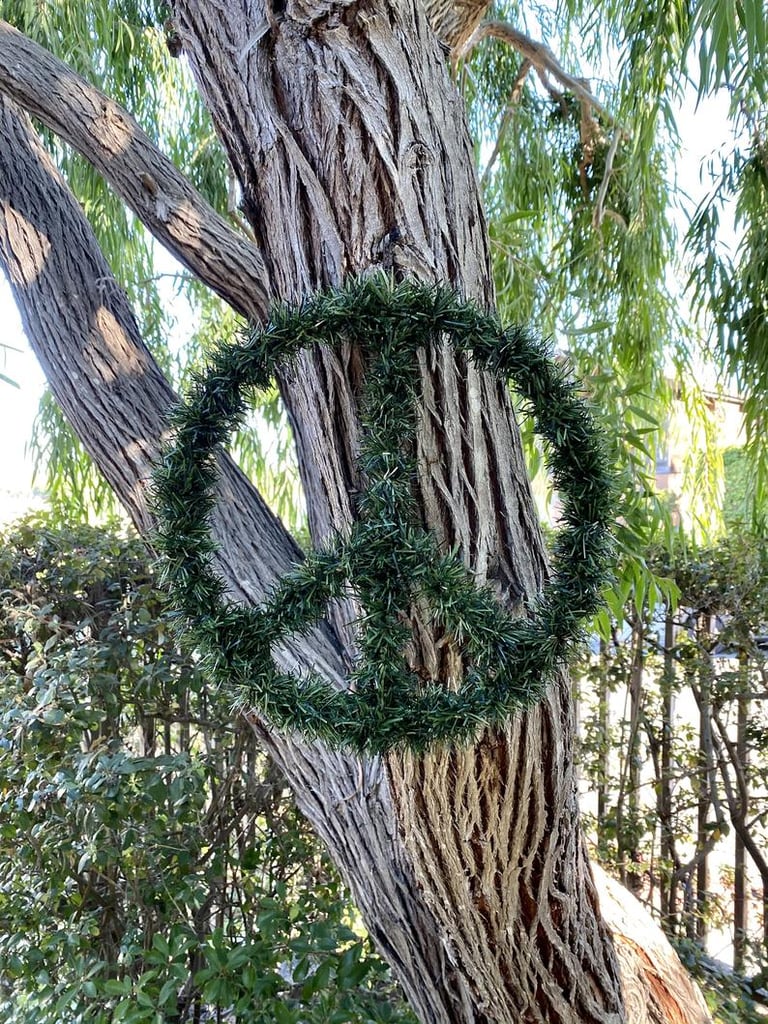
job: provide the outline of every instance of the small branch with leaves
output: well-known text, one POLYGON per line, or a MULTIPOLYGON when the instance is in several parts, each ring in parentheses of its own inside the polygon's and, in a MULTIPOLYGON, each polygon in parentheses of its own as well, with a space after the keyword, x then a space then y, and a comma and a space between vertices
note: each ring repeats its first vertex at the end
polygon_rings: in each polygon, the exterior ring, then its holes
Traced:
POLYGON ((523 59, 519 71, 514 83, 507 106, 502 117, 495 145, 481 177, 481 187, 485 187, 491 170, 499 156, 504 138, 508 129, 512 122, 523 91, 524 83, 533 64, 527 59, 523 59))

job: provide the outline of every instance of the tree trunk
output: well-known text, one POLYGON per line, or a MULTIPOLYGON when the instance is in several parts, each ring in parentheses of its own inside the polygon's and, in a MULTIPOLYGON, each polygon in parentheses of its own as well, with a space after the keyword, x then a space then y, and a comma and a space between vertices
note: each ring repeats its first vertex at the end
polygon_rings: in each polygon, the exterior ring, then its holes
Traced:
POLYGON ((709 926, 709 854, 711 834, 709 827, 709 813, 714 792, 713 779, 714 754, 712 741, 711 704, 711 688, 713 671, 709 654, 708 639, 711 633, 710 616, 701 615, 699 629, 701 657, 699 672, 700 702, 699 743, 697 766, 697 848, 695 921, 694 934, 701 947, 705 950, 709 926))
MULTIPOLYGON (((445 60, 420 9, 368 4, 335 7, 291 4, 242 58, 242 75, 233 89, 230 60, 258 30, 258 18, 225 3, 212 19, 209 4, 183 0, 175 4, 179 30, 200 88, 242 185, 244 208, 263 251, 275 294, 290 299, 376 265, 424 279, 446 279, 487 306, 492 290, 486 234, 463 112, 445 69, 445 60)), ((561 683, 542 707, 516 723, 507 733, 484 737, 474 748, 439 752, 420 759, 394 754, 387 763, 395 816, 426 904, 435 916, 449 963, 449 974, 466 978, 473 995, 452 1020, 606 1021, 621 1010, 612 955, 598 920, 578 826, 567 688, 561 683), (579 935, 578 948, 566 937, 579 935)), ((499 387, 444 350, 423 360, 425 408, 419 440, 421 502, 425 520, 445 544, 457 545, 481 581, 492 577, 501 594, 532 597, 543 578, 542 546, 508 397, 499 387)), ((355 411, 359 369, 352 355, 345 366, 331 352, 309 354, 280 384, 295 431, 314 540, 346 526, 352 513, 349 496, 359 484, 355 468, 355 411), (327 423, 338 424, 329 450, 327 423)), ((439 661, 426 630, 419 631, 422 661, 434 673, 439 661)), ((356 887, 355 896, 364 913, 378 897, 356 887)), ((446 983, 433 968, 429 987, 446 983)))
POLYGON ((597 769, 597 851, 599 859, 604 860, 608 858, 609 844, 604 825, 608 818, 609 810, 609 789, 611 744, 610 740, 611 718, 609 679, 609 668, 608 647, 605 641, 601 639, 599 661, 600 673, 596 683, 597 689, 598 736, 597 769))
POLYGON ((643 686, 643 676, 645 664, 644 643, 644 622, 641 615, 636 615, 632 623, 631 656, 627 680, 630 702, 630 712, 626 745, 616 808, 617 846, 621 881, 637 894, 640 890, 642 879, 637 867, 639 853, 637 848, 640 783, 640 727, 642 714, 643 686))
MULTIPOLYGON (((567 681, 560 678, 540 707, 466 748, 362 760, 269 731, 253 716, 253 726, 294 787, 299 805, 321 835, 352 889, 372 936, 400 980, 413 1008, 424 1024, 617 1024, 625 1019, 615 951, 603 924, 579 826, 572 752, 573 728, 567 681)), ((444 66, 444 57, 419 8, 381 3, 290 3, 278 14, 254 2, 178 0, 175 12, 187 55, 241 184, 244 210, 255 231, 271 295, 291 299, 374 266, 430 280, 447 280, 486 306, 493 298, 486 236, 462 111, 444 66)), ((171 395, 140 339, 83 219, 24 122, 7 102, 2 106, 4 149, 0 154, 0 248, 27 331, 60 403, 142 530, 148 530, 145 491, 171 395)), ((443 350, 422 357, 423 411, 418 442, 422 519, 512 606, 536 593, 546 572, 542 544, 506 390, 443 350)), ((294 428, 315 541, 350 521, 358 434, 356 400, 364 368, 355 352, 309 354, 279 381, 294 428)), ((297 555, 296 547, 227 460, 216 530, 221 546, 219 568, 235 597, 255 601, 297 555)), ((311 664, 340 686, 353 640, 340 614, 306 638, 296 639, 287 657, 311 664)), ((423 626, 417 648, 426 668, 440 672, 439 651, 423 626)), ((680 1021, 705 1021, 684 991, 680 1021)), ((116 162, 133 155, 121 146, 116 162)))

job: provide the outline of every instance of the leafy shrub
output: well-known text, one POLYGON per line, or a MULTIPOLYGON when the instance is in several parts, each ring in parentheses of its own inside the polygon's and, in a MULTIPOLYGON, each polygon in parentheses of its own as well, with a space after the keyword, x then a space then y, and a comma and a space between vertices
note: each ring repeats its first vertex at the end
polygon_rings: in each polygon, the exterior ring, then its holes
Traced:
POLYGON ((144 547, 113 533, 82 527, 56 528, 41 517, 21 521, 0 542, 0 1018, 16 1024, 155 1024, 215 1020, 244 1024, 363 1024, 413 1021, 357 921, 346 890, 297 811, 278 771, 257 747, 253 734, 207 686, 194 661, 175 647, 144 547))
POLYGON ((766 992, 748 979, 735 973, 722 963, 704 955, 697 943, 690 941, 681 941, 675 944, 681 960, 698 982, 716 1024, 760 1024, 766 1020, 765 1006, 767 999, 766 992))

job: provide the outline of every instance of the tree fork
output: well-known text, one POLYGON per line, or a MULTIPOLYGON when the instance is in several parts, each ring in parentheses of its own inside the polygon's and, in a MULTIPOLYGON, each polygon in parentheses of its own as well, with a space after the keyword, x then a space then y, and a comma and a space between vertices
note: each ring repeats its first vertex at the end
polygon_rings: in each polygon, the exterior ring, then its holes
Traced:
MULTIPOLYGON (((251 724, 292 783, 300 806, 326 843, 350 884, 374 939, 401 981, 415 1012, 427 1024, 624 1021, 615 954, 599 915, 576 815, 569 694, 564 680, 537 711, 516 720, 505 733, 482 736, 473 748, 441 752, 422 759, 358 760, 267 731, 256 719, 251 724), (518 981, 506 956, 517 940, 527 971, 518 981)), ((488 305, 491 286, 485 231, 460 104, 445 73, 444 58, 419 9, 381 4, 289 4, 277 22, 260 5, 201 1, 176 4, 180 31, 203 93, 241 181, 245 211, 253 222, 273 295, 289 299, 373 266, 451 283, 488 305)), ((138 373, 129 400, 116 389, 102 446, 99 427, 78 417, 78 405, 100 409, 100 376, 87 371, 104 363, 104 334, 77 330, 78 314, 65 321, 39 315, 47 301, 78 300, 81 286, 98 297, 118 286, 87 256, 97 246, 76 206, 64 216, 60 194, 26 175, 43 157, 13 142, 0 162, 0 256, 9 270, 25 324, 61 402, 127 507, 141 507, 146 464, 127 459, 138 415, 146 458, 152 462, 162 435, 169 390, 158 396, 138 373), (60 221, 58 231, 25 231, 40 224, 40 210, 60 221), (49 254, 65 250, 71 265, 56 272, 49 254)), ((424 411, 419 442, 423 519, 446 543, 456 544, 473 570, 513 603, 536 592, 545 573, 540 537, 507 397, 501 389, 443 352, 423 363, 424 411)), ((356 395, 362 369, 354 351, 334 360, 320 353, 282 386, 293 419, 316 539, 349 522, 357 440, 356 395)), ((294 547, 245 486, 226 493, 218 526, 225 576, 237 597, 255 601, 294 547)), ((666 988, 683 992, 674 1012, 663 1015, 622 954, 623 982, 633 985, 631 1023, 707 1020, 681 974, 666 988)), ((321 664, 330 679, 344 675, 336 631, 329 629, 292 645, 291 657, 321 664)), ((139 341, 123 323, 121 368, 130 369, 139 341)))
MULTIPOLYGON (((241 183, 244 208, 271 274, 274 294, 290 300, 376 265, 429 280, 446 280, 485 305, 493 293, 486 233, 463 111, 445 68, 444 55, 419 7, 360 3, 334 6, 288 4, 277 22, 259 34, 265 12, 220 6, 214 19, 206 3, 182 0, 175 5, 177 25, 199 86, 241 183), (227 78, 233 53, 242 72, 234 89, 227 78)), ((600 922, 578 825, 567 687, 564 680, 540 709, 518 719, 507 733, 484 737, 475 747, 415 758, 391 754, 388 764, 398 822, 428 907, 437 916, 448 955, 473 997, 454 1021, 619 1021, 622 1017, 620 987, 610 940, 600 922)), ((457 544, 480 580, 492 577, 507 596, 533 598, 544 576, 542 546, 508 397, 481 375, 444 352, 422 370, 425 405, 419 448, 424 520, 449 544, 457 544)), ((296 376, 282 381, 282 393, 294 425, 315 542, 346 526, 352 511, 346 496, 360 483, 355 477, 357 380, 354 353, 340 366, 328 352, 305 358, 296 376), (329 453, 324 423, 340 424, 329 453)), ((371 894, 354 893, 365 915, 371 894)))

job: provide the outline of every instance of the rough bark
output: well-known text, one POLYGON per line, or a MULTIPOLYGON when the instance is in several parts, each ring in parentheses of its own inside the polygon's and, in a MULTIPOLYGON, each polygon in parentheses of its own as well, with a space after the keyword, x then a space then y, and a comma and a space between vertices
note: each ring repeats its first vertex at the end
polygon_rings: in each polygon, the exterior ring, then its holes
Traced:
MULTIPOLYGON (((80 208, 53 167, 26 118, 7 99, 0 102, 0 132, 5 144, 0 150, 0 256, 32 346, 67 417, 118 494, 139 530, 151 538, 152 523, 147 497, 150 472, 167 426, 166 414, 174 395, 140 338, 128 302, 110 272, 80 208)), ((465 979, 453 971, 432 915, 421 899, 414 875, 401 846, 381 760, 360 763, 356 758, 267 732, 255 718, 252 724, 293 785, 300 806, 339 861, 355 893, 369 894, 365 905, 373 937, 411 997, 414 1009, 424 1021, 440 1024, 466 1020, 459 1009, 472 1003, 465 979), (451 979, 434 992, 423 988, 423 979, 442 976, 451 979)), ((252 488, 227 460, 215 535, 220 544, 219 569, 235 597, 256 602, 298 555, 295 545, 252 488)), ((332 627, 325 625, 286 651, 287 662, 311 663, 330 679, 343 680, 344 661, 332 627)))
POLYGON ((123 109, 40 46, 0 20, 0 89, 82 154, 92 163, 148 228, 186 266, 241 314, 256 319, 265 316, 269 302, 265 269, 258 249, 237 234, 205 201, 170 161, 160 153, 140 126, 123 109))
MULTIPOLYGON (((491 286, 485 228, 462 110, 445 70, 444 57, 418 7, 374 4, 322 5, 288 3, 283 18, 265 28, 259 4, 213 4, 182 0, 176 4, 178 27, 200 88, 241 183, 246 215, 253 226, 277 295, 290 299, 378 264, 427 279, 448 279, 465 293, 488 304, 491 286), (227 71, 235 55, 240 72, 234 84, 227 71), (243 40, 259 40, 244 51, 243 40)), ((394 755, 388 760, 396 813, 425 901, 437 918, 449 954, 473 995, 456 1020, 607 1021, 621 1014, 613 956, 600 925, 578 830, 567 692, 563 682, 539 710, 519 720, 507 734, 484 738, 477 747, 415 760, 394 755)), ((480 579, 492 576, 512 599, 534 595, 542 577, 542 549, 509 402, 502 390, 443 350, 423 365, 425 406, 419 455, 423 519, 449 544, 456 544, 480 579)), ((347 496, 359 483, 354 472, 356 367, 325 353, 311 354, 300 367, 301 389, 294 379, 284 381, 283 396, 293 420, 316 539, 345 526, 351 513, 347 496), (335 425, 333 449, 327 450, 328 423, 335 425)), ((440 665, 422 632, 427 667, 440 665)), ((365 909, 368 894, 355 893, 365 909)))
POLYGON ((408 756, 390 759, 390 775, 406 848, 413 859, 421 885, 450 942, 456 960, 469 966, 483 1013, 468 1020, 544 1022, 619 1021, 619 1000, 611 1007, 606 998, 606 935, 598 922, 596 896, 579 831, 572 826, 579 816, 572 771, 542 772, 542 765, 570 750, 573 724, 565 685, 555 688, 542 708, 516 721, 506 735, 487 735, 471 750, 440 751, 419 759, 408 756))
MULTIPOLYGON (((425 1024, 615 1023, 624 1020, 615 954, 600 915, 579 829, 572 758, 572 725, 566 681, 561 679, 540 708, 470 748, 415 758, 401 756, 362 762, 254 726, 294 786, 299 804, 322 836, 348 880, 373 936, 425 1024)), ((271 294, 289 299, 375 265, 428 279, 447 279, 485 304, 492 299, 486 239, 461 109, 443 68, 443 57, 419 9, 376 3, 289 3, 279 21, 259 4, 184 0, 175 10, 186 51, 243 188, 245 211, 255 230, 271 294)), ((96 243, 23 124, 6 104, 2 136, 10 143, 0 156, 0 255, 8 267, 27 330, 66 412, 143 530, 149 525, 142 490, 162 432, 170 395, 139 338, 107 269, 95 259, 96 243)), ((510 406, 502 389, 443 351, 424 357, 419 493, 424 520, 511 604, 535 593, 546 570, 510 406)), ((308 354, 297 372, 280 381, 295 429, 315 538, 344 527, 352 513, 350 493, 356 484, 356 396, 363 367, 351 352, 308 354)), ((296 550, 239 475, 228 469, 218 535, 222 543, 222 569, 234 595, 255 601, 296 550)), ((313 637, 295 642, 287 657, 311 661, 332 680, 342 678, 345 631, 326 624, 313 637)), ((425 631, 419 641, 425 663, 439 672, 439 660, 425 631)))
POLYGON ((490 0, 438 0, 425 0, 424 5, 434 31, 438 36, 454 54, 461 53, 463 46, 472 35, 490 7, 490 0))
MULTIPOLYGON (((276 296, 288 300, 377 266, 426 279, 447 280, 486 305, 491 302, 492 290, 486 232, 460 100, 446 76, 443 54, 421 12, 411 11, 411 22, 401 22, 383 4, 289 5, 279 25, 266 28, 264 8, 256 3, 221 3, 178 3, 178 26, 198 83, 241 183, 245 213, 253 226, 276 296), (231 78, 233 59, 240 73, 231 78)), ((425 518, 448 545, 457 545, 482 580, 491 574, 514 600, 537 592, 544 574, 541 542, 507 398, 504 390, 443 352, 433 355, 424 375, 424 420, 420 438, 421 495, 425 518)), ((360 484, 355 468, 357 364, 352 352, 347 360, 321 353, 306 356, 295 374, 283 380, 283 393, 295 430, 314 539, 345 527, 352 515, 351 496, 360 484)))

